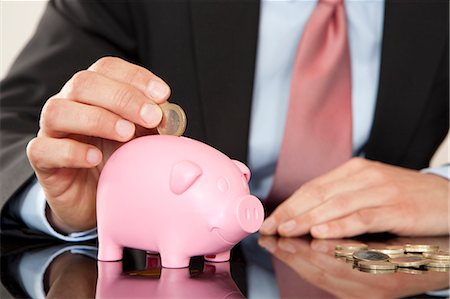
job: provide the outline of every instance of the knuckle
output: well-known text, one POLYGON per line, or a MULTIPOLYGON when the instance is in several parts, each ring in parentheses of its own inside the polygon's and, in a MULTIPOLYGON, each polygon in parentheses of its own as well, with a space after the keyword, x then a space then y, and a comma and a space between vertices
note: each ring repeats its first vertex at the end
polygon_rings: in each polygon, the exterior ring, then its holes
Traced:
POLYGON ((303 194, 310 198, 314 199, 321 203, 325 201, 326 201, 326 188, 322 185, 312 182, 308 182, 301 187, 303 194))
POLYGON ((348 162, 351 167, 355 169, 359 169, 365 167, 369 163, 368 160, 365 159, 360 157, 354 157, 348 162))
POLYGON ((65 84, 63 88, 63 92, 67 97, 72 98, 79 96, 79 95, 82 90, 89 89, 89 86, 92 85, 93 77, 92 72, 86 70, 82 70, 74 74, 70 80, 65 84))
POLYGON ((104 115, 101 110, 95 110, 88 114, 87 116, 86 114, 86 121, 85 119, 86 125, 87 127, 93 130, 97 130, 104 127, 107 121, 104 115))
POLYGON ((63 165, 73 165, 76 160, 77 154, 76 156, 76 152, 74 149, 70 144, 66 144, 61 150, 60 158, 62 162, 63 165))
POLYGON ((369 181, 376 183, 382 183, 386 181, 387 179, 384 173, 377 168, 375 167, 369 167, 364 170, 365 175, 369 181))
POLYGON ((110 56, 106 56, 99 59, 93 64, 89 67, 89 69, 97 72, 104 73, 108 73, 114 64, 116 64, 119 59, 115 57, 110 56))
POLYGON ((59 99, 55 98, 49 98, 51 99, 47 100, 42 109, 40 117, 40 127, 43 128, 52 128, 54 125, 55 121, 60 113, 60 105, 61 103, 59 99))
POLYGON ((134 100, 135 96, 134 92, 128 86, 124 86, 119 88, 118 89, 114 96, 114 101, 116 106, 119 111, 125 111, 129 109, 130 109, 134 100))
POLYGON ((360 210, 359 210, 355 213, 357 221, 358 221, 360 225, 361 225, 365 228, 369 228, 373 225, 374 221, 374 213, 366 209, 362 209, 360 210))
POLYGON ((28 143, 26 149, 26 153, 29 160, 33 165, 39 158, 39 138, 38 137, 31 139, 28 143))
POLYGON ((130 69, 125 75, 125 81, 128 82, 140 82, 144 84, 147 84, 151 78, 150 77, 149 72, 145 70, 140 67, 136 67, 134 68, 130 68, 130 69))

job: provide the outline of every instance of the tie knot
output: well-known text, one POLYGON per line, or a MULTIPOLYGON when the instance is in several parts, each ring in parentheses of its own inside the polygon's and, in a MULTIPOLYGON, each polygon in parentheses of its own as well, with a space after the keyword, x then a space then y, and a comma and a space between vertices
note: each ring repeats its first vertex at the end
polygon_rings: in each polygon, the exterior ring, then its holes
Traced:
POLYGON ((318 0, 322 3, 330 4, 333 5, 342 4, 343 2, 343 0, 318 0))

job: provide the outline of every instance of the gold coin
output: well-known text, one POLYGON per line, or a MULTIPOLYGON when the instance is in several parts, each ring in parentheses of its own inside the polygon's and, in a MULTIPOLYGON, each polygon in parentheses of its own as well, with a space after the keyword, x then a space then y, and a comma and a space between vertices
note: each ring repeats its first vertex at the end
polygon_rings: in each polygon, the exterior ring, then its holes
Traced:
POLYGON ((368 249, 368 245, 363 243, 343 243, 335 246, 335 250, 350 250, 354 251, 359 250, 366 250, 368 249))
POLYGON ((345 259, 346 257, 346 262, 349 263, 354 263, 355 261, 353 257, 354 256, 346 256, 345 259))
POLYGON ((391 274, 396 272, 396 270, 375 270, 362 268, 358 268, 359 271, 367 273, 375 274, 379 275, 380 274, 391 274))
POLYGON ((424 252, 423 255, 425 257, 433 260, 446 261, 450 261, 450 255, 448 251, 438 251, 436 252, 424 252))
POLYGON ((369 250, 380 252, 390 256, 391 257, 398 257, 404 254, 404 250, 403 246, 391 246, 391 248, 387 247, 379 248, 372 248, 369 250))
POLYGON ((404 248, 406 253, 416 253, 431 252, 438 251, 439 247, 438 245, 420 244, 406 244, 404 248))
POLYGON ((381 261, 361 261, 359 262, 358 263, 358 267, 361 268, 375 270, 395 270, 397 267, 398 266, 389 262, 381 261))
POLYGON ((354 251, 352 250, 335 250, 335 256, 340 257, 345 257, 350 256, 352 255, 354 251))
POLYGON ((162 110, 163 114, 161 122, 157 128, 158 133, 162 135, 169 135, 180 136, 184 134, 186 127, 187 120, 186 115, 182 108, 178 105, 173 103, 167 103, 169 102, 159 105, 162 110))
POLYGON ((450 267, 428 267, 428 265, 425 266, 425 267, 427 271, 438 272, 450 272, 450 267))
POLYGON ((403 257, 397 258, 392 258, 388 261, 395 264, 399 267, 420 267, 420 266, 428 264, 429 260, 422 258, 424 257, 416 256, 407 256, 403 257))
POLYGON ((416 275, 421 274, 425 274, 426 272, 427 271, 413 268, 399 267, 398 269, 397 267, 397 272, 401 272, 416 275))
POLYGON ((375 251, 361 250, 354 252, 352 256, 357 262, 362 261, 387 261, 389 260, 389 256, 383 253, 375 251))
POLYGON ((431 267, 436 268, 450 268, 450 261, 442 261, 432 260, 428 262, 426 266, 427 268, 431 267))

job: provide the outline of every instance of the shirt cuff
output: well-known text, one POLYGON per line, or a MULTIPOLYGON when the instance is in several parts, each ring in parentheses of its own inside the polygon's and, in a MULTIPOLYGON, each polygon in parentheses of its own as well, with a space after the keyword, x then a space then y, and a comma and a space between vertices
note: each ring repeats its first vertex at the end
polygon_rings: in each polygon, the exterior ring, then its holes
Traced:
POLYGON ((439 167, 427 168, 421 170, 421 172, 426 173, 437 175, 447 179, 450 180, 450 164, 447 164, 439 167))
POLYGON ((58 232, 51 226, 46 217, 46 208, 47 202, 42 188, 36 179, 28 186, 25 189, 12 204, 13 213, 17 215, 29 228, 39 231, 65 241, 74 242, 78 242, 93 239, 97 237, 97 228, 81 232, 76 232, 65 235, 58 232))
POLYGON ((24 253, 18 264, 18 275, 17 279, 19 283, 31 298, 47 298, 44 289, 44 275, 48 267, 55 258, 65 252, 69 251, 73 254, 81 254, 87 256, 96 260, 97 256, 97 248, 92 246, 84 245, 60 245, 51 247, 40 250, 32 250, 24 253))

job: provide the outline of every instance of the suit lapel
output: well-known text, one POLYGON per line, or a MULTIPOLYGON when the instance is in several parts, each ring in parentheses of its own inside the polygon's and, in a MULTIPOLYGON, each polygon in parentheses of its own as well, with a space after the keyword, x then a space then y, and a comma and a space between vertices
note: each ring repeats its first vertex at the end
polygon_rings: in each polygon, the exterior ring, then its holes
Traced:
POLYGON ((442 6, 435 3, 430 3, 407 1, 386 1, 381 64, 378 96, 373 125, 370 137, 365 149, 366 156, 369 158, 397 165, 406 166, 405 156, 417 130, 424 112, 425 108, 445 43, 445 36, 442 22, 436 20, 442 19, 442 6))
POLYGON ((205 124, 206 138, 211 145, 223 151, 231 157, 244 161, 247 159, 249 123, 255 66, 259 15, 259 1, 255 0, 247 1, 222 1, 190 1, 193 38, 200 94, 205 124))

